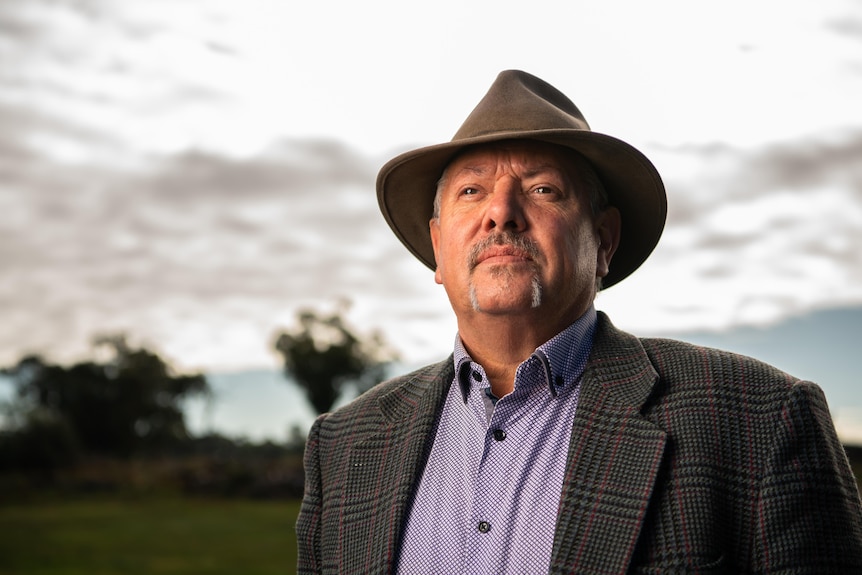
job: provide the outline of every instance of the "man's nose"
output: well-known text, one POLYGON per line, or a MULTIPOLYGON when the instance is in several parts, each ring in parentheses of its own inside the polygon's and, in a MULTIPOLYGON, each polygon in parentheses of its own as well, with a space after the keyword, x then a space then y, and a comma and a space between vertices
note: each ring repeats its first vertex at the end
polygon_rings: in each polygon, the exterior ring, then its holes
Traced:
POLYGON ((488 202, 484 217, 483 226, 487 231, 495 230, 500 231, 506 230, 518 232, 525 230, 526 224, 522 203, 523 199, 520 183, 513 179, 506 178, 498 180, 488 202))

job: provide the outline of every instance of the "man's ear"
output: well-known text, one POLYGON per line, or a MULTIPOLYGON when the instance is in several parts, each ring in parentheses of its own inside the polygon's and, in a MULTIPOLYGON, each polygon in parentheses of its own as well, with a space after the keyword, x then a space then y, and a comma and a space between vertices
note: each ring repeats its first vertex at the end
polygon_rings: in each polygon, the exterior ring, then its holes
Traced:
POLYGON ((440 260, 439 253, 439 236, 440 232, 439 219, 433 217, 429 222, 429 228, 435 260, 437 264, 435 270, 435 282, 441 285, 443 282, 439 264, 440 260))
POLYGON ((608 206, 596 219, 596 231, 599 242, 597 252, 596 271, 597 277, 605 277, 609 272, 611 260, 619 245, 621 230, 621 216, 619 210, 612 206, 608 206))

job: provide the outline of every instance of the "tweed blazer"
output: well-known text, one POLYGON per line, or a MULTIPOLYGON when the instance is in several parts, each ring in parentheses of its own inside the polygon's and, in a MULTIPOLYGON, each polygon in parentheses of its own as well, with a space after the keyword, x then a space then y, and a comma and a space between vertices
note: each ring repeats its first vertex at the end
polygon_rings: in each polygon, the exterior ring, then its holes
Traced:
MULTIPOLYGON (((862 573, 862 509, 856 485, 820 388, 750 358, 670 340, 640 339, 616 329, 600 312, 593 348, 583 379, 578 408, 573 425, 549 573, 625 574, 629 573, 862 573)), ((392 574, 414 487, 426 461, 443 401, 454 375, 451 359, 381 384, 338 411, 318 417, 310 433, 305 454, 306 488, 297 525, 298 573, 392 574)), ((447 541, 428 541, 428 545, 447 545, 447 541)))

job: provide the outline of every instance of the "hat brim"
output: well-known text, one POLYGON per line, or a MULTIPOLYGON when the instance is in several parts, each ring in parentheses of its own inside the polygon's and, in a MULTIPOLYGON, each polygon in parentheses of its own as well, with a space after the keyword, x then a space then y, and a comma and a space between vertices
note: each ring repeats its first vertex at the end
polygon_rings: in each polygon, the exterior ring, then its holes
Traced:
POLYGON ((433 271, 436 266, 429 228, 437 184, 445 168, 460 151, 469 146, 513 139, 534 140, 560 145, 575 150, 590 162, 606 189, 610 204, 620 210, 622 223, 620 244, 612 260, 609 273, 602 281, 603 289, 614 285, 632 273, 646 260, 657 244, 665 225, 667 206, 664 185, 655 167, 641 152, 619 139, 593 131, 572 129, 553 129, 494 133, 421 148, 397 156, 382 167, 377 177, 377 193, 380 209, 395 234, 411 253, 433 271))

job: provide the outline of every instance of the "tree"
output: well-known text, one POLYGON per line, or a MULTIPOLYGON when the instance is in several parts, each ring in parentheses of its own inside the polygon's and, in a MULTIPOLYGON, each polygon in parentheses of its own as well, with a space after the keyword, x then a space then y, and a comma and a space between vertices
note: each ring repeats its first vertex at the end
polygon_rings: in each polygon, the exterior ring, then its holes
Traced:
POLYGON ((386 368, 397 356, 385 343, 381 334, 375 332, 363 340, 348 328, 342 318, 343 307, 328 316, 305 308, 297 313, 297 327, 290 331, 284 331, 277 335, 274 348, 283 356, 286 377, 293 378, 305 392, 310 403, 319 414, 329 411, 342 392, 346 384, 354 384, 360 394, 384 379, 386 368))
POLYGON ((171 447, 188 438, 181 401, 190 396, 210 392, 203 375, 175 375, 171 367, 156 354, 146 349, 131 349, 123 336, 111 336, 96 340, 97 349, 107 352, 105 361, 86 361, 67 367, 51 364, 36 356, 26 356, 15 366, 2 371, 12 378, 19 400, 32 411, 50 415, 50 421, 63 420, 68 424, 84 451, 111 455, 126 456, 142 452, 154 452, 171 447))

